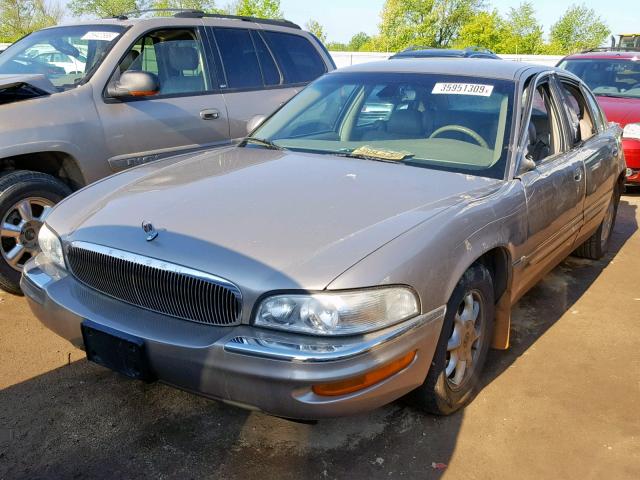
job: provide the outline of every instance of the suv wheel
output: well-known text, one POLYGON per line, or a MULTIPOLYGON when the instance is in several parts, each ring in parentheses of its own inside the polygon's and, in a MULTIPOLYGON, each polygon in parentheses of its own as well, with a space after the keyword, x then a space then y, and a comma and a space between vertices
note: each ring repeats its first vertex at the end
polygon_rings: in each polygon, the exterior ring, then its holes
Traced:
POLYGON ((0 288, 11 293, 20 294, 19 280, 24 264, 38 252, 38 234, 41 226, 49 210, 58 202, 71 193, 69 187, 54 177, 42 173, 26 171, 16 171, 0 177, 0 288))
POLYGON ((424 384, 409 395, 408 400, 420 408, 437 415, 449 415, 468 404, 474 397, 480 387, 480 376, 486 359, 492 336, 494 320, 494 293, 492 277, 488 269, 483 264, 475 264, 467 270, 458 283, 447 305, 447 309, 441 333, 431 366, 424 384))

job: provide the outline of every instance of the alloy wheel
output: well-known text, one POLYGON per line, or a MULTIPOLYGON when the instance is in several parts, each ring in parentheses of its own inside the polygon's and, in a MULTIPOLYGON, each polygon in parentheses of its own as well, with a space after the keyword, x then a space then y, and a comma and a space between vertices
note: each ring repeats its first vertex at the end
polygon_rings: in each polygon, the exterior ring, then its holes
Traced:
POLYGON ((452 333, 448 341, 445 371, 447 382, 451 388, 455 390, 461 388, 472 375, 484 340, 482 333, 484 314, 482 306, 483 299, 479 291, 474 290, 466 293, 461 302, 456 312, 452 333))
POLYGON ((10 208, 1 220, 0 227, 0 252, 5 262, 17 271, 21 271, 25 263, 39 252, 38 233, 46 217, 53 206, 53 202, 47 199, 38 197, 23 198, 10 208))

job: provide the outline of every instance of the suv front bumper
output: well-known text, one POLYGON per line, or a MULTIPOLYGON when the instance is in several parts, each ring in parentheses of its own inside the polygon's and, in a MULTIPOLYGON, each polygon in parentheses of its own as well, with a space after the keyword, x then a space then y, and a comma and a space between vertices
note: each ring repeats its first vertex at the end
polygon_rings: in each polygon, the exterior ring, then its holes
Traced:
POLYGON ((279 416, 298 419, 314 419, 349 415, 376 408, 395 400, 422 384, 430 366, 444 318, 444 307, 380 331, 364 335, 331 339, 276 332, 244 325, 233 327, 216 327, 194 323, 155 313, 112 299, 86 287, 65 272, 48 264, 40 265, 37 257, 25 266, 21 285, 31 309, 43 324, 78 347, 83 348, 81 325, 84 320, 143 340, 150 367, 159 380, 170 385, 214 399, 279 416), (320 396, 313 392, 312 385, 333 383, 356 377, 392 362, 415 350, 415 359, 404 369, 380 382, 356 392, 338 396, 320 396))

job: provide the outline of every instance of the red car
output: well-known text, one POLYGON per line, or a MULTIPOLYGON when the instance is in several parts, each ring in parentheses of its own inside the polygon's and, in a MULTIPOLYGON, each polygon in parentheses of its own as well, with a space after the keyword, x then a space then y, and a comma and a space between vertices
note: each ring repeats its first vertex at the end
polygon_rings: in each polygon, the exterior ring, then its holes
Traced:
POLYGON ((582 79, 591 89, 596 96, 609 121, 617 122, 624 128, 623 139, 623 147, 627 164, 627 184, 640 185, 640 49, 610 48, 612 49, 597 49, 568 56, 561 61, 558 66, 573 73, 582 79))

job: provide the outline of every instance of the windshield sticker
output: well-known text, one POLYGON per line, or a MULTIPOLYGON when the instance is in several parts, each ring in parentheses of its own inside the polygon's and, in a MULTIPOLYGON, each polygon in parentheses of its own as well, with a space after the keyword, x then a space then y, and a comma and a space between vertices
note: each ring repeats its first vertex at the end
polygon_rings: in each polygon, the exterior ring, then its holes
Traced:
POLYGON ((436 83, 431 94, 466 95, 489 97, 493 93, 494 85, 458 83, 436 83))
POLYGON ((97 31, 89 31, 80 39, 85 40, 105 41, 109 42, 115 39, 120 33, 115 32, 97 31))

